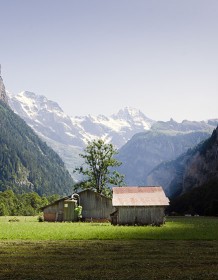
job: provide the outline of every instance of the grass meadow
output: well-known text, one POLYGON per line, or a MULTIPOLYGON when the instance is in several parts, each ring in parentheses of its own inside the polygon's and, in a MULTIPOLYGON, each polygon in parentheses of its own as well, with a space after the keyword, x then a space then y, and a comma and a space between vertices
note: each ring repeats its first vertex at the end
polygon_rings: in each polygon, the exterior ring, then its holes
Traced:
POLYGON ((218 279, 218 218, 190 217, 167 218, 166 224, 161 227, 143 226, 113 226, 108 223, 54 223, 38 222, 37 217, 18 217, 19 222, 8 222, 14 218, 8 217, 0 217, 0 279, 34 280, 47 279, 72 279, 76 280, 87 279, 152 279, 185 279, 193 280, 218 279))

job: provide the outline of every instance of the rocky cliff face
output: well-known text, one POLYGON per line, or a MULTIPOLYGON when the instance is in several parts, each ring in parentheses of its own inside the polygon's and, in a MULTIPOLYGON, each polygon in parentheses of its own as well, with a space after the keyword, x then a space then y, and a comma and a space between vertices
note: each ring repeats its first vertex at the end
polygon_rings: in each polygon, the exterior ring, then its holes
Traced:
POLYGON ((1 76, 1 72, 0 75, 0 101, 1 99, 4 103, 8 104, 8 99, 6 93, 5 88, 2 77, 1 76))

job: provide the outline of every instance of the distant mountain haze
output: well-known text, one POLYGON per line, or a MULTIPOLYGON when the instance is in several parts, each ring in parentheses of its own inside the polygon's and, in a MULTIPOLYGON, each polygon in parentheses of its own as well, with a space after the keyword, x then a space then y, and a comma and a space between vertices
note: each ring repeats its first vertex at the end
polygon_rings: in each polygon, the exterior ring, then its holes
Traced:
MULTIPOLYGON (((185 152, 190 148, 193 147, 210 136, 209 132, 200 131, 196 131, 185 133, 180 133, 173 131, 173 134, 169 133, 165 133, 162 131, 156 131, 151 129, 150 131, 136 134, 132 139, 125 144, 119 151, 118 158, 122 163, 118 170, 121 173, 125 174, 125 181, 127 185, 162 185, 157 181, 152 179, 148 175, 155 167, 163 162, 166 162, 177 158, 181 154, 185 152)), ((163 174, 163 178, 165 178, 166 174, 163 174)), ((168 191, 166 195, 169 195, 168 191)), ((165 184, 164 186, 166 192, 165 184)))

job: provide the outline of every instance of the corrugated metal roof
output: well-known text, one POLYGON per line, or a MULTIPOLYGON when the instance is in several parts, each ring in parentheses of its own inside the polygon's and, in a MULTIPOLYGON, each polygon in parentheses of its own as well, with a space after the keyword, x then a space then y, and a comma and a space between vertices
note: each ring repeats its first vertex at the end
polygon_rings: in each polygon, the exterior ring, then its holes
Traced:
POLYGON ((149 186, 139 187, 134 186, 130 187, 113 187, 113 197, 112 202, 113 206, 164 206, 169 205, 169 199, 166 197, 162 187, 158 186, 153 187, 149 186))

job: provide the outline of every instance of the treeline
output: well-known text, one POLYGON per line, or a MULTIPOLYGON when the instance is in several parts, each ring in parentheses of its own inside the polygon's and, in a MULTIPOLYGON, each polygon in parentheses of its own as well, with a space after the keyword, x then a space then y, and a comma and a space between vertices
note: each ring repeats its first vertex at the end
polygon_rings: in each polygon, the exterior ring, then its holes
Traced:
POLYGON ((7 190, 3 192, 0 192, 0 216, 33 216, 38 214, 41 212, 40 208, 51 203, 60 198, 59 195, 45 196, 39 196, 37 193, 33 192, 21 194, 16 194, 11 190, 7 190))

